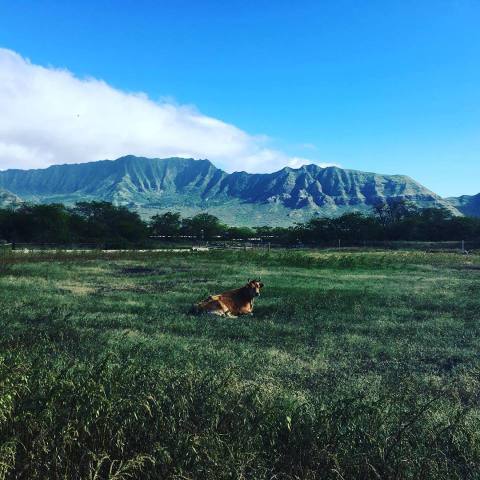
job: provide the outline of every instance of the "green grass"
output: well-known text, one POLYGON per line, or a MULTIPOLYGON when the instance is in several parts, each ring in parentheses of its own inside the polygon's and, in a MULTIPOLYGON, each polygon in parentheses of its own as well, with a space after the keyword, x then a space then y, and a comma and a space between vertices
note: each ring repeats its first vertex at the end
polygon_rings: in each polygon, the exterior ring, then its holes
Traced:
POLYGON ((230 252, 103 255, 99 253, 4 256, 0 268, 0 479, 260 479, 479 478, 480 464, 480 282, 480 256, 421 252, 240 252, 230 252), (266 286, 256 305, 253 317, 234 319, 191 316, 190 305, 208 295, 243 284, 250 277, 260 277, 266 286))

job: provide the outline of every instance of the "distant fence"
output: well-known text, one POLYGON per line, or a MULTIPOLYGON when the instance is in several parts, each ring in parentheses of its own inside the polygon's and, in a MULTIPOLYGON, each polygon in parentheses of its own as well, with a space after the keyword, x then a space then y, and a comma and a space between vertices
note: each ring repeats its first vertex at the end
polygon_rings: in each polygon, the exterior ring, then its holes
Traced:
POLYGON ((272 248, 285 248, 285 246, 271 244, 271 242, 260 242, 238 241, 229 241, 227 242, 215 241, 213 242, 206 242, 206 246, 211 249, 219 249, 242 250, 252 249, 261 250, 266 250, 268 251, 272 248))
POLYGON ((274 249, 304 249, 343 250, 356 249, 399 250, 446 251, 452 251, 467 252, 480 250, 480 239, 476 241, 446 241, 432 242, 410 241, 347 241, 339 240, 324 242, 287 244, 275 241, 225 240, 203 241, 192 239, 183 239, 179 241, 169 240, 156 240, 145 245, 121 245, 89 243, 72 243, 68 244, 48 243, 16 243, 0 244, 0 253, 10 251, 84 251, 107 250, 150 250, 179 248, 192 249, 199 248, 213 250, 254 250, 267 252, 274 249))
POLYGON ((291 243, 282 242, 277 239, 259 240, 224 240, 202 241, 191 239, 180 239, 179 241, 169 240, 161 240, 155 239, 156 248, 167 248, 175 245, 178 246, 190 247, 201 246, 219 250, 223 249, 234 250, 257 250, 288 249, 360 249, 409 250, 440 251, 459 251, 480 250, 480 240, 470 241, 464 241, 460 240, 452 241, 437 241, 433 242, 421 241, 399 241, 379 240, 375 241, 365 240, 354 241, 336 240, 305 243, 301 242, 291 243))
POLYGON ((260 250, 269 251, 275 249, 318 249, 327 250, 368 249, 391 250, 412 250, 435 251, 459 251, 464 252, 480 250, 480 239, 477 241, 447 241, 431 242, 409 241, 345 241, 339 240, 324 242, 304 243, 300 242, 287 244, 279 242, 271 241, 266 242, 260 241, 216 241, 204 242, 201 244, 211 249, 242 250, 260 250))
POLYGON ((101 249, 105 248, 105 244, 89 243, 72 243, 68 244, 50 243, 19 243, 16 242, 9 244, 12 251, 19 250, 92 250, 101 249))
MULTIPOLYGON (((394 241, 387 240, 371 241, 346 241, 340 240, 329 242, 313 243, 305 246, 305 248, 336 249, 359 249, 363 248, 387 250, 412 250, 435 251, 469 251, 480 250, 480 238, 479 240, 465 241, 394 241)), ((296 246, 302 246, 302 243, 296 246)))

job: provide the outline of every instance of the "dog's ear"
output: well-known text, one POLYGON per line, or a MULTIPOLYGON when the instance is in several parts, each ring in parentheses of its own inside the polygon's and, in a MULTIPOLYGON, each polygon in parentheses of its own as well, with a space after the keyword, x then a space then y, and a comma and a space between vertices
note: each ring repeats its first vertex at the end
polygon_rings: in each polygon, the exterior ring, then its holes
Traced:
POLYGON ((250 278, 247 280, 247 284, 251 283, 252 281, 250 278))

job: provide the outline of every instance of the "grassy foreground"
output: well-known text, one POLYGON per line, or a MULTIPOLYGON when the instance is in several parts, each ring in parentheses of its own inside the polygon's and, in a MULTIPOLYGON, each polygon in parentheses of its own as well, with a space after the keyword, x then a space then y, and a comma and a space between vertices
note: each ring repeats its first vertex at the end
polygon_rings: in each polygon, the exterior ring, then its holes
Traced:
POLYGON ((394 252, 270 252, 214 252, 204 253, 123 254, 112 256, 17 257, 0 269, 0 479, 255 479, 480 478, 480 256, 394 252), (260 276, 266 285, 252 318, 230 319, 191 316, 188 312, 191 304, 204 296, 243 284, 250 277, 260 276))

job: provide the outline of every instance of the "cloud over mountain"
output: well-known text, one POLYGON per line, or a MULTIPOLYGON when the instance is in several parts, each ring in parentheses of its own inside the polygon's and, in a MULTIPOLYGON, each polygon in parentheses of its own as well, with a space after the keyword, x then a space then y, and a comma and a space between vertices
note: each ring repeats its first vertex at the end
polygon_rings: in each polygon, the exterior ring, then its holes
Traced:
POLYGON ((127 154, 161 157, 182 157, 209 158, 227 171, 242 170, 261 172, 273 171, 289 164, 297 164, 299 160, 267 146, 265 137, 251 135, 232 125, 204 115, 192 107, 152 101, 144 93, 128 93, 112 87, 103 81, 93 78, 78 78, 67 70, 36 65, 11 50, 0 49, 0 169, 44 167, 60 163, 79 163, 91 160, 114 158, 127 154))

